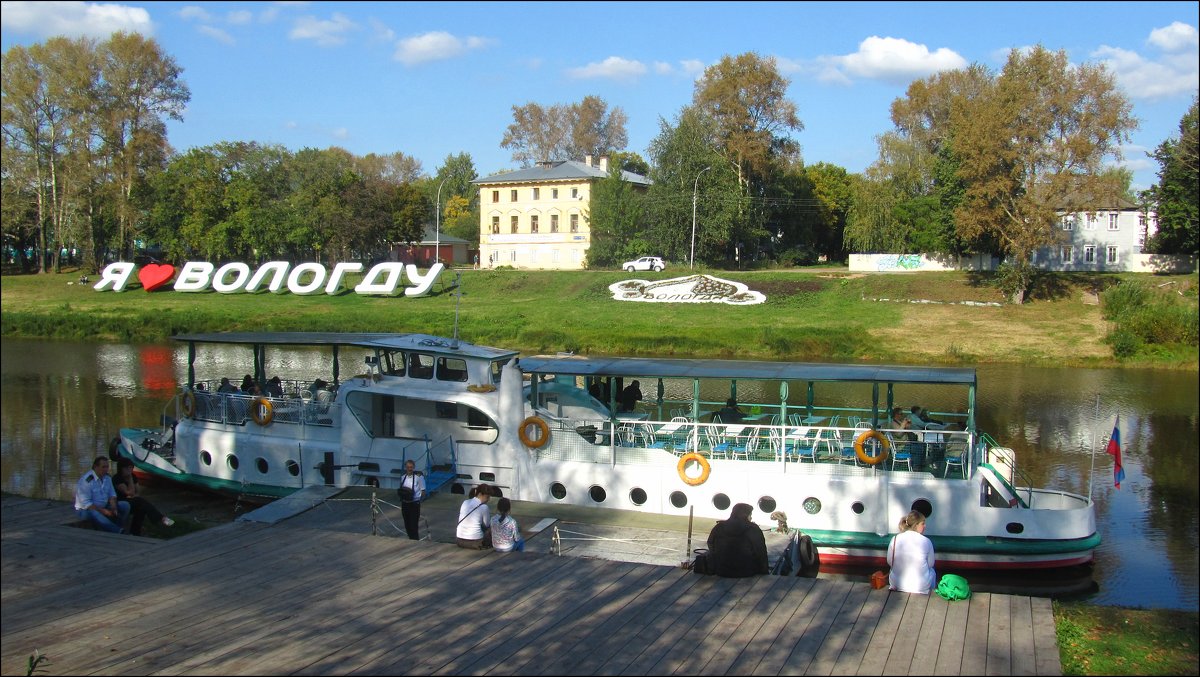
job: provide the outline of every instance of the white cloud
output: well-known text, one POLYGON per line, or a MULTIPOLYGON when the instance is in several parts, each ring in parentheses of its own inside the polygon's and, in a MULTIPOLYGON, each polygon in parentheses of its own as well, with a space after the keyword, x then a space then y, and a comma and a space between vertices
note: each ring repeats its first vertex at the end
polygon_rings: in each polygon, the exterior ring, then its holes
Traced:
POLYGON ((682 60, 680 62, 682 71, 693 78, 698 78, 704 74, 705 66, 703 62, 699 60, 682 60))
POLYGON ((226 19, 229 24, 234 25, 243 25, 251 23, 253 19, 253 13, 247 10, 229 11, 226 19))
POLYGON ((1167 52, 1179 52, 1186 51, 1194 53, 1200 45, 1200 35, 1196 27, 1177 21, 1166 27, 1155 29, 1151 32, 1148 42, 1167 52))
POLYGON ((211 22, 211 16, 207 11, 200 7, 192 5, 188 5, 179 10, 178 15, 185 20, 196 20, 204 22, 211 22))
POLYGON ((0 26, 4 29, 46 37, 61 35, 72 37, 86 36, 104 38, 117 31, 136 32, 147 36, 153 34, 154 26, 146 9, 124 5, 77 2, 41 2, 5 1, 0 8, 0 26))
POLYGON ((1100 59, 1132 98, 1156 99, 1195 92, 1200 85, 1200 71, 1194 52, 1165 54, 1159 61, 1149 60, 1132 51, 1106 46, 1102 46, 1091 54, 1100 59))
POLYGON ((654 73, 661 75, 669 75, 674 72, 674 68, 668 63, 656 61, 653 65, 654 73))
POLYGON ((299 40, 312 40, 321 47, 341 45, 346 39, 346 34, 358 28, 356 24, 343 14, 335 12, 330 19, 324 20, 311 16, 300 17, 296 19, 289 34, 289 38, 299 40))
POLYGON ((349 132, 347 128, 343 127, 339 127, 334 129, 330 132, 333 137, 339 139, 343 140, 349 138, 349 132))
POLYGON ((395 32, 383 22, 374 18, 370 18, 368 22, 376 40, 389 43, 395 40, 395 32))
POLYGON ((830 58, 835 67, 847 76, 896 82, 906 82, 941 71, 959 69, 968 66, 967 60, 950 49, 940 48, 931 52, 927 46, 896 38, 872 36, 861 42, 856 53, 830 58))
POLYGON ((618 80, 633 80, 647 72, 647 67, 639 61, 624 59, 620 57, 612 56, 599 63, 594 62, 583 67, 568 69, 567 73, 570 77, 578 79, 603 78, 618 80))
POLYGON ((212 38, 227 45, 231 45, 235 43, 234 38, 228 33, 222 29, 207 25, 199 25, 196 29, 199 33, 212 38))
POLYGON ((460 38, 443 31, 435 31, 400 40, 393 58, 409 66, 425 62, 455 58, 473 50, 481 49, 493 43, 491 39, 475 37, 460 38))

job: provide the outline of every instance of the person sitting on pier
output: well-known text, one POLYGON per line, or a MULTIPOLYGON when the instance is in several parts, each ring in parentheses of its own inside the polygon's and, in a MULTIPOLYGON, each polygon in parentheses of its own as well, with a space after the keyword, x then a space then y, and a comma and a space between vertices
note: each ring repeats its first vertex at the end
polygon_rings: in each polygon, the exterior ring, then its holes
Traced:
POLYGON ((497 505, 497 513, 490 518, 490 527, 493 548, 497 552, 519 552, 524 550, 524 541, 521 535, 520 529, 515 519, 510 515, 511 503, 508 498, 500 498, 497 505))
POLYGON ((456 542, 459 547, 476 550, 491 547, 490 515, 487 505, 491 492, 490 486, 481 483, 476 490, 475 496, 464 501, 460 507, 458 523, 456 529, 456 542))
POLYGON ((709 564, 715 574, 720 576, 737 578, 768 574, 769 570, 768 555, 764 536, 761 528, 751 521, 752 506, 744 502, 733 505, 729 519, 718 522, 711 531, 707 539, 709 564))
POLYGON ((937 577, 934 568, 935 559, 932 542, 924 535, 926 518, 921 512, 913 510, 899 522, 899 532, 892 540, 888 547, 887 560, 890 567, 889 583, 892 590, 921 594, 929 594, 936 586, 937 577))
POLYGON ((117 474, 114 479, 114 488, 119 500, 127 501, 131 507, 132 522, 128 533, 137 536, 142 535, 144 521, 147 516, 166 527, 174 525, 174 520, 162 514, 150 501, 139 495, 138 482, 133 472, 134 464, 132 460, 122 456, 117 462, 117 474))
POLYGON ((99 456, 94 459, 91 470, 78 481, 76 486, 74 507, 79 520, 91 522, 98 528, 111 533, 121 533, 126 519, 130 511, 130 504, 125 501, 119 501, 109 474, 110 462, 106 456, 99 456))

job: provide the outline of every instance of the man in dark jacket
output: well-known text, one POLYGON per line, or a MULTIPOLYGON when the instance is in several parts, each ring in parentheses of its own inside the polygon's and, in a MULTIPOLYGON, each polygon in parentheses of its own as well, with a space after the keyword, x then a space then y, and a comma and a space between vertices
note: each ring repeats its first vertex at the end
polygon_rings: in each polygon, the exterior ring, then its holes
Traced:
POLYGON ((708 538, 708 555, 710 566, 717 575, 725 577, 746 577, 769 574, 768 556, 764 536, 761 529, 751 521, 752 507, 748 504, 740 503, 733 506, 729 519, 716 523, 708 538))

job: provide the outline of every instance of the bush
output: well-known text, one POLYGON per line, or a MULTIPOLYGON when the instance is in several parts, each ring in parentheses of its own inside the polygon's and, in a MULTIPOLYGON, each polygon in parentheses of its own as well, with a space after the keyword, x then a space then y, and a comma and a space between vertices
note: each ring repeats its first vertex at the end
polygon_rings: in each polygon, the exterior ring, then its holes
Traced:
POLYGON ((1135 356, 1143 345, 1143 341, 1133 332, 1127 329, 1119 328, 1106 335, 1105 342, 1111 346, 1114 356, 1120 358, 1127 358, 1135 356))
POLYGON ((1102 314, 1105 320, 1114 321, 1129 312, 1150 303, 1150 292, 1143 283, 1136 281, 1125 281, 1101 293, 1102 307, 1102 314))

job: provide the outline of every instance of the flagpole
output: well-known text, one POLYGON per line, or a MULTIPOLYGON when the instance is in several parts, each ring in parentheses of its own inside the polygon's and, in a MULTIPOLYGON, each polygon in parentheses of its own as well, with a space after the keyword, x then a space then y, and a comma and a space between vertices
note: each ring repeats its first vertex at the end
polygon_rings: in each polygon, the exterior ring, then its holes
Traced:
POLYGON ((1092 439, 1091 452, 1091 468, 1089 474, 1089 488, 1088 495, 1089 503, 1092 503, 1092 494, 1095 460, 1096 434, 1095 427, 1096 423, 1099 419, 1100 407, 1100 394, 1096 395, 1096 409, 1094 418, 1092 439))

